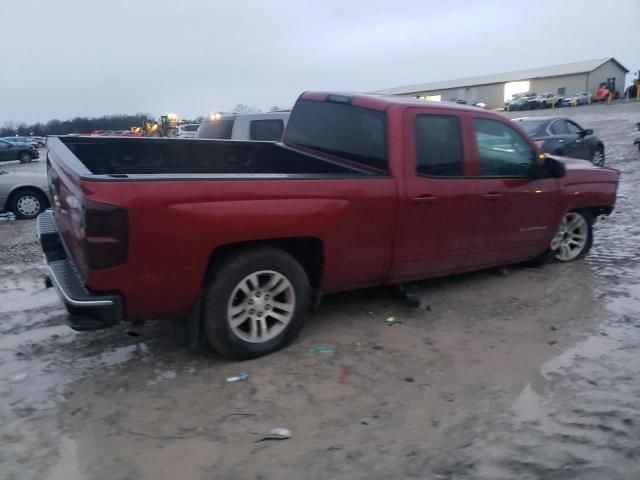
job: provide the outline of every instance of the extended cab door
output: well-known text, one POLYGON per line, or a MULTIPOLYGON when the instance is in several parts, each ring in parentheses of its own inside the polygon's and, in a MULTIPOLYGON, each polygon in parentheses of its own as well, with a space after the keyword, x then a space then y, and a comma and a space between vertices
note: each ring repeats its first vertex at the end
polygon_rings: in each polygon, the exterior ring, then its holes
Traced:
POLYGON ((409 108, 403 114, 403 148, 404 188, 400 190, 398 222, 391 277, 395 280, 408 280, 450 273, 464 268, 467 256, 473 237, 474 214, 475 180, 465 177, 471 146, 463 135, 463 120, 456 111, 416 108, 409 108))
POLYGON ((473 115, 472 121, 474 148, 474 171, 477 194, 476 220, 478 228, 478 235, 471 248, 469 263, 475 268, 518 261, 541 254, 548 246, 560 222, 560 193, 557 180, 552 178, 541 179, 532 177, 532 167, 537 160, 534 148, 508 120, 498 120, 494 116, 473 115))

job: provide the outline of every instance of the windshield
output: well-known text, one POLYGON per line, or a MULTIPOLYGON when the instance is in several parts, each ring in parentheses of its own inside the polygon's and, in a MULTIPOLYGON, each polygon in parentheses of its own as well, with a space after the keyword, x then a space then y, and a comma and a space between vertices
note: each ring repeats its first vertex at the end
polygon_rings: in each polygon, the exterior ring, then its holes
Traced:
POLYGON ((284 142, 311 148, 364 164, 377 169, 386 171, 388 161, 387 142, 386 113, 379 111, 353 106, 343 103, 325 102, 306 100, 299 100, 294 108, 285 133, 284 142))
POLYGON ((535 135, 546 122, 546 120, 516 120, 516 123, 522 128, 523 128, 528 135, 531 136, 535 135))

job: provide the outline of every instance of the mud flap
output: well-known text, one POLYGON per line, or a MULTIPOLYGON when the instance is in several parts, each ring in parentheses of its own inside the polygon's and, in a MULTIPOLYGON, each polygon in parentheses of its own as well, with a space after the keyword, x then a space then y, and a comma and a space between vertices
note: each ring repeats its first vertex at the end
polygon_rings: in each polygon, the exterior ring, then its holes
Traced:
POLYGON ((200 295, 194 304, 186 319, 185 323, 187 347, 189 351, 195 353, 203 351, 203 334, 202 311, 202 295, 200 295))

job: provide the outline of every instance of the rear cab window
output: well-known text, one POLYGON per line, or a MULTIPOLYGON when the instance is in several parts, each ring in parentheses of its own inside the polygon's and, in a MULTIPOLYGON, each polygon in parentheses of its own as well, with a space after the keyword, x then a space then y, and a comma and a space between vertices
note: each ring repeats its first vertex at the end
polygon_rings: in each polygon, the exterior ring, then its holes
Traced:
POLYGON ((341 103, 300 99, 296 104, 287 125, 284 142, 333 155, 384 172, 388 172, 387 118, 386 112, 354 106, 348 103, 341 103))
POLYGON ((462 138, 460 120, 457 116, 445 115, 419 114, 415 120, 416 154, 416 167, 418 175, 434 177, 464 177, 464 162, 462 138))

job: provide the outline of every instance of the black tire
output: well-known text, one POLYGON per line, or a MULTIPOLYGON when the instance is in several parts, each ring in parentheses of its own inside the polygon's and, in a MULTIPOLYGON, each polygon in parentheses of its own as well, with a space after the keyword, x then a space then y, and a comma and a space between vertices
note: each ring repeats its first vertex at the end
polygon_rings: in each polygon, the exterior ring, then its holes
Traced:
POLYGON ((591 153, 591 161, 594 165, 602 167, 605 163, 605 151, 603 146, 601 145, 597 145, 591 153))
POLYGON ((297 260, 287 253, 279 249, 271 247, 259 247, 238 251, 232 256, 223 261, 215 270, 205 292, 203 307, 203 324, 206 337, 212 348, 225 357, 236 360, 245 360, 265 355, 286 347, 296 338, 303 326, 310 309, 310 296, 311 290, 307 274, 297 260), (295 298, 292 318, 280 333, 275 337, 260 343, 245 341, 233 331, 229 322, 227 310, 232 295, 241 282, 251 274, 266 270, 276 272, 286 278, 293 288, 295 298))
POLYGON ((535 268, 540 267, 553 260, 562 263, 566 263, 578 260, 585 257, 589 252, 593 243, 593 226, 595 222, 595 218, 591 212, 584 210, 577 210, 569 213, 581 215, 586 220, 588 228, 587 241, 579 254, 570 260, 563 260, 557 257, 557 252, 549 248, 536 258, 523 263, 523 266, 535 268))
POLYGON ((32 158, 30 153, 25 151, 26 152, 21 152, 18 156, 18 160, 22 163, 28 163, 32 161, 32 158))
POLYGON ((12 194, 8 203, 8 209, 14 213, 18 219, 32 219, 37 217, 41 212, 47 208, 48 204, 47 198, 42 191, 31 188, 23 188, 12 194), (25 204, 31 205, 35 205, 35 209, 31 208, 26 208, 25 204))

